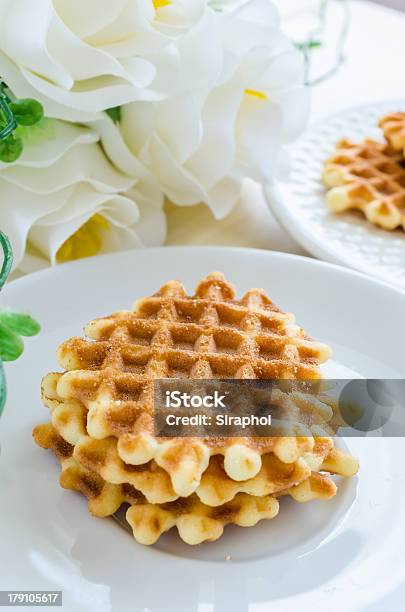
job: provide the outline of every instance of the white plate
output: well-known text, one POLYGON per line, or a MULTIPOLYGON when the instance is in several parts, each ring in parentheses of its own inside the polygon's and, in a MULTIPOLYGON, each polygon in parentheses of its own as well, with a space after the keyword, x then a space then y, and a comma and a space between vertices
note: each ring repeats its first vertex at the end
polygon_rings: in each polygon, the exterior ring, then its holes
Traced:
POLYGON ((350 211, 338 215, 333 213, 328 209, 325 198, 325 190, 321 181, 324 160, 331 156, 338 141, 344 137, 358 142, 367 137, 382 139, 382 133, 377 126, 378 119, 388 113, 405 109, 405 100, 352 108, 338 114, 325 118, 311 126, 303 137, 290 148, 292 159, 292 171, 288 184, 279 184, 275 187, 265 189, 269 205, 282 225, 308 252, 324 260, 348 266, 384 280, 405 289, 405 232, 401 229, 391 232, 375 227, 359 213, 350 211))
MULTIPOLYGON (((352 271, 313 260, 277 253, 239 249, 201 248, 168 248, 122 253, 69 264, 28 276, 7 286, 1 302, 19 311, 28 308, 43 324, 43 333, 28 342, 23 359, 7 366, 10 394, 0 429, 2 452, 0 459, 0 589, 63 589, 65 610, 73 612, 139 611, 192 612, 257 612, 318 609, 333 612, 361 610, 389 595, 392 590, 404 588, 405 578, 401 544, 405 538, 405 492, 403 443, 401 439, 350 439, 350 449, 362 459, 360 476, 343 483, 335 500, 301 505, 284 499, 279 517, 250 529, 230 527, 220 541, 191 548, 180 542, 175 532, 163 537, 157 546, 149 548, 139 545, 111 519, 91 519, 83 497, 58 487, 58 468, 50 454, 36 447, 31 440, 31 427, 49 417, 38 396, 41 375, 56 368, 55 350, 59 342, 74 334, 81 334, 83 324, 94 317, 131 306, 135 298, 154 291, 166 280, 178 276, 191 291, 200 277, 220 268, 243 292, 253 285, 264 287, 279 305, 296 313, 299 322, 316 337, 327 341, 335 348, 335 360, 327 371, 331 375, 341 376, 353 371, 368 377, 404 377, 405 327, 398 325, 405 308, 405 294, 352 271)), ((400 592, 388 609, 399 610, 400 592)))

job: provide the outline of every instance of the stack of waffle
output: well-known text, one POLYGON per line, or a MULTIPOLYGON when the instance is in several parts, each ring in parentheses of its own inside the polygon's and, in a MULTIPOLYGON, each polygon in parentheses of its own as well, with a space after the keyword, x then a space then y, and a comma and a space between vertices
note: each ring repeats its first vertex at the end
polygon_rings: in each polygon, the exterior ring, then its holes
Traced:
POLYGON ((361 211, 370 222, 386 230, 405 229, 405 113, 395 113, 381 119, 379 125, 383 131, 385 142, 378 142, 367 138, 360 145, 347 140, 340 141, 333 156, 326 161, 323 177, 324 182, 328 189, 327 201, 332 211, 341 212, 352 209, 361 211))
MULTIPOLYGON (((148 545, 156 542, 161 534, 176 526, 181 538, 190 545, 218 539, 228 523, 251 527, 261 520, 275 517, 279 510, 279 498, 287 495, 300 502, 332 498, 336 493, 336 485, 329 475, 353 476, 359 467, 356 460, 335 447, 333 439, 327 435, 260 438, 251 437, 161 438, 154 435, 153 416, 154 380, 164 378, 235 379, 273 379, 278 378, 321 379, 320 365, 330 357, 330 348, 311 339, 294 323, 294 317, 279 310, 262 290, 249 290, 240 301, 236 299, 234 288, 217 272, 200 282, 193 296, 187 296, 181 283, 172 281, 163 286, 157 293, 136 303, 133 311, 124 311, 91 322, 84 331, 89 339, 72 338, 59 347, 58 358, 64 372, 47 374, 42 382, 42 398, 51 415, 51 421, 34 429, 33 436, 39 446, 53 451, 61 464, 60 484, 87 496, 90 513, 102 517, 113 515, 123 504, 127 505, 126 518, 137 541, 148 545)), ((317 407, 319 417, 324 420, 324 432, 336 416, 329 405, 317 407)))

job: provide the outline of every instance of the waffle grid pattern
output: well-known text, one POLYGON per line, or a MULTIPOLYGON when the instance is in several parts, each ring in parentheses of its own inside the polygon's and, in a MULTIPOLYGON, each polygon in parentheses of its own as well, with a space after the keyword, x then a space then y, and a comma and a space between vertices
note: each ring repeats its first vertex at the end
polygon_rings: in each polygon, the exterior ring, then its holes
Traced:
POLYGON ((402 152, 397 151, 389 144, 368 139, 360 144, 355 144, 347 140, 340 141, 337 145, 335 154, 325 162, 323 178, 325 184, 329 189, 327 196, 327 202, 332 211, 337 213, 352 209, 361 211, 370 222, 387 230, 405 229, 405 161, 402 152))
POLYGON ((176 439, 162 441, 153 435, 153 379, 166 377, 217 378, 299 378, 316 379, 321 377, 319 364, 327 360, 330 354, 329 347, 311 339, 294 322, 294 317, 279 310, 262 290, 249 290, 240 301, 236 300, 234 288, 219 273, 208 276, 198 286, 194 296, 188 297, 181 283, 171 280, 156 295, 139 301, 134 312, 123 312, 94 321, 85 328, 89 340, 74 338, 61 345, 58 353, 59 361, 66 371, 57 383, 57 394, 64 400, 79 400, 88 409, 87 430, 92 439, 103 439, 112 435, 118 439, 117 452, 125 464, 142 465, 153 459, 171 475, 174 490, 184 497, 194 491, 213 454, 224 454, 226 473, 236 481, 254 477, 260 470, 262 454, 273 451, 284 461, 295 461, 301 452, 299 440, 292 439, 287 447, 284 441, 278 445, 274 438, 267 441, 255 438, 231 439, 176 439))
MULTIPOLYGON (((130 505, 125 515, 136 539, 143 544, 153 544, 165 532, 175 526, 184 542, 192 544, 219 539, 227 523, 250 527, 260 520, 274 518, 279 510, 278 498, 287 495, 300 502, 334 497, 337 488, 329 474, 352 476, 358 469, 357 460, 335 448, 331 438, 323 435, 268 438, 155 438, 153 430, 153 402, 154 380, 165 377, 206 379, 229 378, 253 379, 274 378, 321 379, 320 364, 329 358, 330 348, 313 340, 296 324, 293 316, 279 310, 262 290, 249 290, 240 301, 236 299, 234 288, 217 272, 199 283, 194 296, 188 296, 179 281, 169 282, 154 296, 140 300, 131 312, 121 312, 94 321, 85 328, 88 339, 74 338, 64 343, 57 353, 65 372, 45 375, 42 385, 43 402, 50 412, 51 422, 34 428, 34 440, 41 447, 52 450, 62 466, 60 481, 62 487, 80 492, 87 498, 90 512, 96 516, 111 516, 124 504, 130 505)), ((317 426, 329 432, 339 421, 334 407, 321 400, 315 408, 317 426)), ((306 398, 296 396, 295 403, 306 409, 306 398)))

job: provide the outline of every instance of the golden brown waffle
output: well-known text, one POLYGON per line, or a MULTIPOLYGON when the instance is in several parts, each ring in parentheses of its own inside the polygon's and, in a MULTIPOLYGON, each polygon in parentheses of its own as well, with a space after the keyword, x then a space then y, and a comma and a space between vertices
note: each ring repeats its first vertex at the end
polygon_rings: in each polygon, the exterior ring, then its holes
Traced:
POLYGON ((385 138, 394 150, 401 151, 405 156, 405 112, 398 112, 385 116, 380 120, 379 125, 383 130, 385 138))
POLYGON ((118 438, 117 454, 128 465, 144 465, 153 460, 170 475, 173 488, 177 495, 188 496, 196 489, 212 455, 219 454, 224 456, 225 471, 230 478, 239 481, 253 478, 261 470, 261 455, 273 451, 281 461, 292 463, 306 450, 307 441, 297 438, 287 440, 255 438, 220 439, 176 438, 165 440, 156 438, 153 433, 153 381, 157 378, 287 378, 317 379, 321 377, 320 365, 331 355, 329 347, 310 338, 295 324, 293 315, 284 313, 273 304, 263 290, 249 290, 240 301, 236 299, 234 288, 217 272, 200 282, 193 296, 187 296, 181 283, 172 281, 163 286, 158 293, 137 303, 134 312, 119 312, 109 317, 95 320, 86 327, 86 333, 90 340, 75 337, 61 345, 58 354, 60 363, 67 371, 57 383, 57 394, 65 400, 77 400, 87 408, 87 432, 93 439, 118 438))
POLYGON ((206 541, 215 541, 221 537, 226 525, 233 524, 243 527, 252 527, 262 520, 275 518, 279 511, 279 501, 271 495, 263 497, 255 497, 240 493, 232 501, 216 508, 206 506, 194 495, 188 498, 181 498, 177 501, 166 505, 136 504, 130 506, 126 513, 126 519, 133 531, 135 539, 141 544, 150 545, 155 543, 161 535, 176 526, 180 537, 188 545, 196 545, 206 541))
POLYGON ((100 476, 84 468, 76 462, 73 456, 74 447, 63 439, 56 431, 51 424, 37 425, 33 431, 33 437, 37 445, 45 449, 51 449, 59 461, 62 467, 62 472, 59 480, 62 487, 80 492, 87 498, 89 511, 93 515, 99 517, 105 517, 113 515, 125 501, 132 502, 142 498, 141 494, 133 491, 135 498, 131 499, 125 497, 125 492, 122 487, 105 482, 100 476))
MULTIPOLYGON (((103 440, 96 440, 88 436, 86 428, 87 409, 77 400, 63 400, 57 395, 56 386, 62 374, 51 374, 46 376, 43 382, 43 399, 52 416, 52 422, 57 432, 74 447, 75 458, 84 466, 100 475, 109 482, 116 484, 129 483, 142 492, 150 503, 163 503, 177 499, 180 495, 174 491, 169 475, 153 460, 137 467, 126 463, 118 455, 116 438, 110 437, 103 440)), ((299 440, 300 458, 288 463, 281 461, 274 452, 263 454, 261 468, 256 476, 241 482, 230 479, 224 468, 224 459, 222 455, 211 456, 210 461, 196 489, 197 495, 208 505, 216 506, 230 500, 240 491, 256 495, 265 495, 298 483, 308 476, 308 464, 314 472, 319 469, 325 457, 333 446, 332 439, 318 436, 315 443, 313 438, 306 437, 299 440)), ((321 402, 315 416, 323 415, 329 419, 333 411, 329 404, 321 402)), ((297 404, 306 409, 309 402, 303 394, 292 394, 297 404)), ((294 438, 283 438, 278 444, 283 444, 287 449, 290 444, 294 450, 298 441, 294 438)), ((282 393, 278 391, 273 394, 275 403, 282 393)))
MULTIPOLYGON (((131 484, 144 495, 150 503, 164 503, 178 499, 179 495, 174 492, 168 473, 152 461, 141 466, 132 466, 124 463, 117 453, 117 440, 112 437, 101 440, 94 440, 87 435, 86 426, 86 409, 78 400, 65 401, 47 398, 44 392, 44 399, 51 412, 53 426, 60 436, 74 447, 73 456, 82 466, 97 474, 110 483, 117 484, 131 484)), ((196 490, 196 495, 208 506, 218 506, 231 500, 240 492, 258 496, 268 495, 298 484, 307 478, 312 471, 318 471, 333 448, 333 442, 331 438, 320 437, 308 444, 307 449, 297 461, 290 463, 284 463, 273 453, 268 453, 262 457, 262 465, 258 474, 253 478, 240 482, 230 479, 224 468, 224 460, 222 455, 212 456, 196 490)), ((45 379, 44 387, 54 389, 60 375, 49 375, 45 379)))
MULTIPOLYGON (((143 496, 130 485, 115 485, 107 483, 98 475, 80 465, 73 456, 74 447, 66 442, 55 430, 51 424, 37 426, 32 433, 36 443, 42 447, 51 449, 60 461, 62 468, 60 480, 62 487, 80 492, 88 498, 90 512, 96 516, 108 516, 116 512, 123 503, 131 504, 126 513, 126 518, 132 529, 135 538, 140 544, 154 544, 163 533, 176 526, 181 537, 187 544, 198 544, 204 541, 214 541, 222 535, 224 527, 231 523, 245 527, 252 526, 262 519, 271 519, 277 515, 279 506, 276 496, 268 495, 260 497, 239 493, 230 501, 218 507, 207 506, 194 494, 188 498, 181 498, 168 504, 149 504, 143 496)), ((311 474, 306 480, 298 485, 279 492, 278 496, 288 495, 301 502, 317 499, 329 499, 336 494, 336 486, 328 476, 321 474, 311 474)))
POLYGON ((347 140, 343 140, 338 143, 336 153, 325 162, 325 168, 323 176, 324 183, 330 190, 327 195, 327 201, 332 211, 339 213, 352 208, 361 211, 370 222, 387 230, 393 230, 399 227, 405 228, 405 168, 403 155, 394 150, 390 145, 367 140, 360 144, 355 144, 347 140))

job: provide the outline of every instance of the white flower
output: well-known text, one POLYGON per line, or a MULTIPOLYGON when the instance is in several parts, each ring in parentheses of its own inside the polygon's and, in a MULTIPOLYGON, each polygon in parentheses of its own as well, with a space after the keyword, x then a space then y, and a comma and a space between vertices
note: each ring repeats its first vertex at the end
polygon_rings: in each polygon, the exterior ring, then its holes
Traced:
POLYGON ((183 65, 178 50, 172 43, 186 36, 203 19, 206 12, 211 13, 203 0, 35 0, 35 7, 32 0, 0 0, 0 74, 18 97, 34 97, 44 105, 47 116, 72 121, 94 120, 104 110, 138 100, 159 99, 172 91, 176 82, 169 73, 178 75, 183 65))
POLYGON ((126 249, 149 244, 161 244, 165 234, 165 218, 162 210, 163 200, 156 191, 148 194, 146 180, 140 188, 134 180, 117 171, 108 161, 98 143, 98 135, 92 130, 63 122, 45 120, 44 124, 23 134, 25 143, 23 156, 13 164, 0 164, 0 227, 10 238, 14 253, 14 268, 26 272, 54 263, 103 252, 126 249))
POLYGON ((215 35, 211 34, 211 40, 220 40, 221 48, 220 58, 217 45, 213 56, 218 63, 217 70, 210 68, 210 75, 217 73, 215 84, 210 86, 204 78, 198 86, 199 73, 187 75, 184 89, 164 100, 152 102, 136 101, 123 107, 120 128, 113 133, 111 127, 102 127, 109 119, 97 124, 107 154, 128 174, 128 167, 124 168, 111 152, 112 142, 120 138, 133 158, 142 164, 156 180, 161 190, 170 200, 179 205, 192 205, 205 201, 218 219, 225 216, 237 201, 244 178, 250 178, 265 184, 286 172, 288 159, 281 146, 296 138, 304 127, 309 113, 309 92, 304 86, 304 64, 302 56, 280 31, 278 12, 269 0, 253 0, 238 3, 236 7, 216 14, 215 35), (186 88, 189 81, 193 87, 186 88))
POLYGON ((243 181, 248 177, 265 184, 286 172, 288 159, 282 145, 293 141, 303 128, 308 116, 309 92, 304 86, 304 58, 281 32, 278 13, 272 0, 34 0, 0 0, 0 75, 18 98, 29 97, 39 99, 53 125, 54 137, 27 142, 28 127, 23 157, 11 166, 0 165, 0 191, 2 203, 0 207, 0 227, 11 236, 18 268, 23 269, 101 251, 162 242, 165 231, 163 208, 164 196, 179 206, 207 202, 217 219, 227 215, 238 199, 243 181), (114 108, 121 119, 116 123, 103 111, 114 108))

